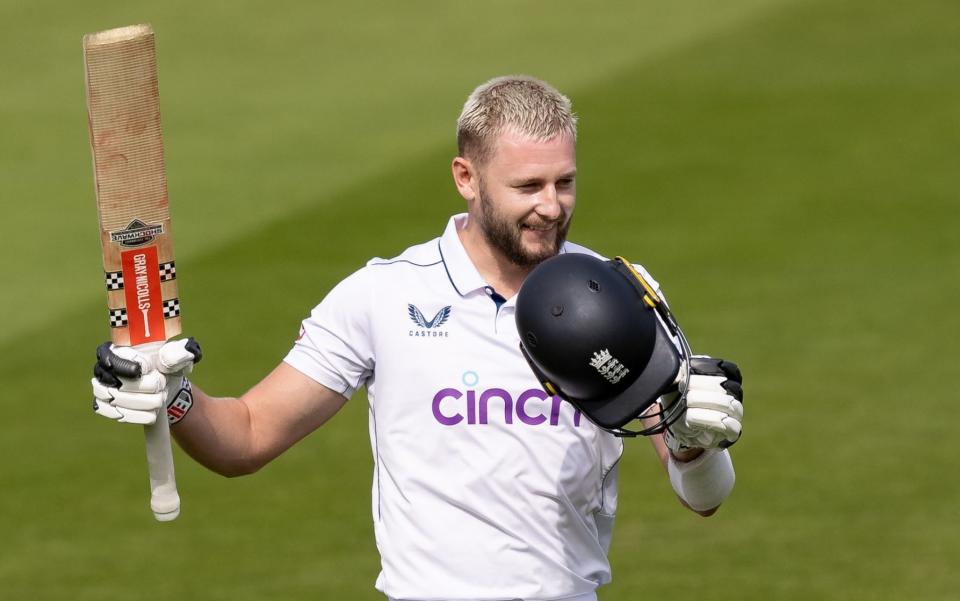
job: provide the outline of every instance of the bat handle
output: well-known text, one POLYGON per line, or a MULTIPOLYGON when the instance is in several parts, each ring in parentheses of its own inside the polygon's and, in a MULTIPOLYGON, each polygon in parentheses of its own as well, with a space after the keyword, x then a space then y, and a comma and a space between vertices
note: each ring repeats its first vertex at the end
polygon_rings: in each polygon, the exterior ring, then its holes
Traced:
MULTIPOLYGON (((160 411, 154 424, 144 426, 147 459, 151 491, 150 505, 156 520, 163 522, 172 521, 178 517, 180 510, 180 499, 177 489, 172 451, 170 432, 165 406, 160 411)), ((136 349, 146 356, 151 365, 156 365, 158 351, 163 342, 140 345, 136 349)))
POLYGON ((147 457, 151 490, 151 508, 157 521, 165 522, 174 520, 178 517, 180 510, 180 499, 176 484, 169 426, 165 410, 162 410, 154 424, 144 426, 147 457))

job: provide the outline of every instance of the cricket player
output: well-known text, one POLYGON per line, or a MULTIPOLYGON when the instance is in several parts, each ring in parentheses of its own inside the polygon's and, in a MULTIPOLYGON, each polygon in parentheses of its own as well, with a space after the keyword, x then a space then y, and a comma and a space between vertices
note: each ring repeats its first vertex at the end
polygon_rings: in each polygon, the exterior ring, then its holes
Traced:
MULTIPOLYGON (((120 422, 151 424, 165 407, 175 439, 191 457, 215 472, 232 477, 255 472, 330 419, 363 386, 369 402, 369 434, 373 456, 372 513, 382 569, 374 585, 392 600, 596 600, 596 589, 612 579, 607 554, 617 506, 617 467, 623 450, 621 439, 594 425, 567 402, 545 393, 521 356, 514 312, 516 295, 529 271, 557 253, 591 253, 566 239, 576 201, 576 120, 569 100, 550 85, 530 77, 512 75, 483 83, 469 97, 458 120, 458 154, 451 163, 453 182, 466 203, 466 213, 452 216, 441 235, 389 259, 376 258, 335 286, 302 323, 299 336, 282 362, 253 388, 238 398, 213 397, 185 378, 200 353, 192 339, 169 342, 160 350, 160 368, 135 377, 118 371, 114 358, 139 359, 133 348, 100 346, 93 384, 96 413, 120 422)), ((735 476, 727 446, 739 438, 742 404, 722 386, 727 376, 693 372, 687 391, 687 416, 672 425, 670 435, 650 438, 683 505, 705 516, 712 514, 731 492, 735 476)))

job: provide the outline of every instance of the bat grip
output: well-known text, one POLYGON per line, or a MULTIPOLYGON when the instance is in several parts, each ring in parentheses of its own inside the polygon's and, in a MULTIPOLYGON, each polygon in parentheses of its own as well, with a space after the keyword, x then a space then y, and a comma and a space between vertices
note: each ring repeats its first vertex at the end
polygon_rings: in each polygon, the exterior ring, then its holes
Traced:
MULTIPOLYGON (((164 406, 160 411, 154 424, 144 426, 147 459, 151 491, 151 499, 150 503, 155 519, 162 522, 172 521, 178 517, 180 510, 180 500, 176 483, 169 425, 164 406)), ((164 343, 148 343, 135 348, 151 361, 151 366, 156 366, 158 349, 164 343)))
POLYGON ((176 484, 169 427, 165 409, 161 413, 154 424, 144 426, 147 457, 151 490, 151 498, 150 505, 156 520, 161 522, 172 521, 178 517, 180 510, 180 500, 176 484))

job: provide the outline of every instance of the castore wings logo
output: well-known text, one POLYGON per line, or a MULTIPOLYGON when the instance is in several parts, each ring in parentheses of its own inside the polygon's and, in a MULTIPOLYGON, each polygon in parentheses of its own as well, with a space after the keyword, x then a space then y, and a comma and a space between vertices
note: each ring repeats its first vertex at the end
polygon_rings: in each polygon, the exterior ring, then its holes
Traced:
POLYGON ((411 329, 408 334, 413 337, 448 337, 449 332, 445 331, 438 331, 438 328, 447 322, 451 314, 451 306, 446 306, 442 308, 434 315, 432 319, 427 320, 421 311, 413 304, 408 304, 408 314, 412 322, 422 329, 411 329))
POLYGON ((428 329, 436 328, 444 324, 448 319, 451 313, 451 306, 443 307, 431 320, 427 321, 421 311, 414 304, 408 304, 408 313, 412 321, 419 326, 428 329))

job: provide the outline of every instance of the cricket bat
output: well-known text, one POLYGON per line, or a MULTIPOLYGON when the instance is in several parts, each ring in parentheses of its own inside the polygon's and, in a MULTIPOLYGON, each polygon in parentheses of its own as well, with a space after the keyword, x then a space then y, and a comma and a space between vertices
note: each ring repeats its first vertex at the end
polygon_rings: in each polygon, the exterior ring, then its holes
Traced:
MULTIPOLYGON (((115 345, 133 346, 155 366, 157 353, 164 341, 181 333, 179 305, 162 142, 154 33, 150 25, 135 25, 85 35, 83 41, 89 128, 111 338, 115 345)), ((176 486, 168 421, 163 410, 154 425, 144 426, 151 492, 151 508, 157 521, 171 521, 179 515, 180 501, 176 486)))

